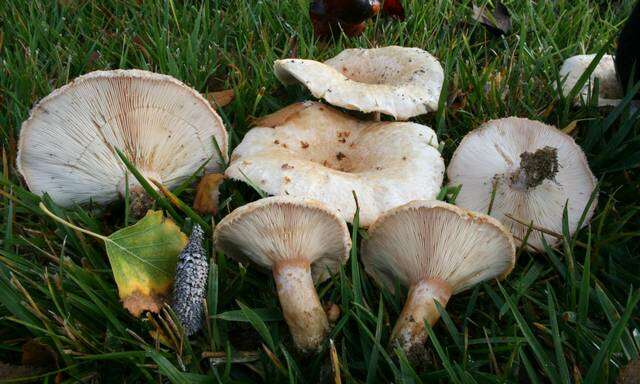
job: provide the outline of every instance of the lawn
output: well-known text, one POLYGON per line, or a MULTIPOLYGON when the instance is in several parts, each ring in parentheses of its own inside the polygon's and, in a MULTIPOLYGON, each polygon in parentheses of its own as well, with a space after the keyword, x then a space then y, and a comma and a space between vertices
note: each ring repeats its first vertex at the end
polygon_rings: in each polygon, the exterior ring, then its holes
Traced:
MULTIPOLYGON (((471 0, 404 0, 408 17, 403 23, 380 17, 370 21, 364 36, 327 43, 314 39, 305 0, 227 0, 183 1, 59 0, 13 1, 0 1, 0 123, 2 150, 0 268, 0 380, 20 373, 42 382, 212 382, 475 383, 514 382, 535 383, 614 382, 621 368, 640 356, 640 171, 640 123, 625 107, 600 109, 592 105, 577 107, 559 95, 555 84, 562 61, 573 54, 614 52, 615 36, 635 2, 572 0, 505 2, 511 14, 512 31, 497 37, 472 19, 471 0), (380 289, 366 276, 358 257, 358 243, 367 232, 350 226, 355 241, 351 257, 341 272, 317 288, 323 303, 334 302, 341 312, 321 353, 302 357, 294 349, 279 307, 273 279, 250 265, 242 265, 212 250, 209 232, 206 243, 211 259, 207 296, 208 319, 204 330, 189 339, 180 333, 168 313, 136 319, 122 308, 102 242, 51 220, 39 207, 41 200, 59 216, 93 232, 108 235, 127 224, 126 205, 121 201, 103 210, 86 207, 63 209, 30 193, 16 169, 15 160, 20 127, 35 102, 77 76, 98 69, 139 68, 172 75, 203 93, 231 88, 236 92, 233 102, 219 110, 229 132, 231 149, 238 145, 253 119, 311 96, 300 86, 283 87, 273 75, 272 62, 278 58, 295 57, 326 60, 347 47, 371 47, 387 45, 417 46, 437 55, 446 71, 445 87, 438 112, 414 119, 433 128, 443 144, 442 154, 447 162, 463 135, 489 119, 515 115, 540 120, 571 133, 584 149, 600 187, 595 214, 590 224, 573 236, 565 235, 561 246, 535 255, 519 249, 516 268, 506 280, 481 284, 452 298, 440 320, 429 333, 428 360, 412 366, 403 354, 388 348, 389 332, 402 307, 406 291, 393 294, 380 289), (162 343, 154 335, 159 329, 167 337, 162 343)), ((222 188, 222 208, 214 221, 260 196, 247 185, 227 181, 222 188)), ((178 195, 186 204, 193 202, 194 186, 190 185, 178 195)), ((191 223, 180 210, 178 223, 187 231, 191 223)))

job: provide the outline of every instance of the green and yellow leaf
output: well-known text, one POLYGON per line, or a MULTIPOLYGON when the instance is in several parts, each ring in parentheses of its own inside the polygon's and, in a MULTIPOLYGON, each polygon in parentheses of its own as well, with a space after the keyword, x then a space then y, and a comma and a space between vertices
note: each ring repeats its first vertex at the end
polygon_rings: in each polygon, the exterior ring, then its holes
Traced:
POLYGON ((148 211, 146 216, 135 224, 115 232, 105 240, 106 249, 120 296, 124 305, 134 316, 138 316, 144 311, 158 312, 162 304, 164 298, 168 293, 173 282, 178 255, 187 243, 187 238, 172 220, 164 217, 161 211, 148 211))

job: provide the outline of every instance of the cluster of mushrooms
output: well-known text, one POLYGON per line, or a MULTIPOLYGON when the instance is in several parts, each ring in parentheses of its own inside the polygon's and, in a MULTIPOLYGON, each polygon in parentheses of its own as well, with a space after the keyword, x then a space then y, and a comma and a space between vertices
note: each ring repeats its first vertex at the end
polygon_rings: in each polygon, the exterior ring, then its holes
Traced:
MULTIPOLYGON (((424 50, 394 46, 374 49, 348 49, 324 63, 311 60, 287 59, 275 62, 275 74, 282 83, 302 83, 317 98, 341 108, 372 115, 362 120, 317 100, 294 104, 258 120, 231 155, 226 177, 245 182, 273 195, 235 209, 218 223, 213 234, 216 248, 239 261, 250 261, 273 273, 282 309, 296 346, 303 351, 316 351, 322 345, 330 326, 314 286, 327 278, 349 259, 351 241, 348 228, 358 208, 360 225, 369 229, 359 255, 366 271, 380 286, 392 291, 400 284, 408 288, 408 298, 392 333, 392 343, 411 353, 426 342, 425 321, 433 325, 439 317, 436 301, 444 307, 451 296, 486 280, 504 278, 514 267, 516 246, 526 238, 529 249, 535 252, 558 243, 566 208, 571 234, 590 219, 596 204, 588 204, 597 184, 583 152, 570 136, 553 127, 534 121, 513 117, 490 121, 469 133, 456 150, 447 170, 449 186, 462 186, 455 205, 435 200, 443 184, 445 169, 436 134, 428 127, 405 120, 437 109, 444 77, 439 61, 424 50), (399 121, 380 121, 380 114, 390 115, 399 121)), ((207 174, 218 173, 227 162, 227 133, 220 117, 200 94, 173 78, 140 70, 97 71, 80 77, 44 98, 32 111, 21 132, 17 164, 30 189, 38 194, 48 193, 57 204, 107 203, 128 194, 144 207, 145 194, 135 178, 127 177, 127 170, 115 151, 119 148, 148 180, 171 188, 177 186, 203 166, 207 174)))

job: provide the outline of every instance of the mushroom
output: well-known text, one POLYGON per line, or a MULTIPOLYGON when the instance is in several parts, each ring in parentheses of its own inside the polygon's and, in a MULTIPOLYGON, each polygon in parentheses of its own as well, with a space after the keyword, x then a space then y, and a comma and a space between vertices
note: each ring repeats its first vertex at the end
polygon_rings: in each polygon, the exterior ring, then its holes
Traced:
MULTIPOLYGON (((575 104, 578 105, 585 103, 592 96, 595 79, 597 78, 599 84, 597 105, 601 107, 606 106, 616 106, 624 96, 623 90, 618 80, 616 73, 614 61, 614 57, 610 55, 604 55, 591 74, 589 78, 576 97, 575 104)), ((588 55, 579 55, 571 57, 565 60, 559 72, 560 79, 564 81, 562 85, 563 96, 568 97, 570 92, 595 58, 595 54, 588 55)))
POLYGON ((397 283, 409 288, 407 300, 392 332, 391 339, 392 346, 398 344, 414 362, 419 357, 426 339, 425 321, 434 326, 440 316, 435 301, 444 307, 452 295, 459 293, 481 282, 496 278, 502 279, 510 273, 515 263, 515 247, 512 236, 497 220, 485 215, 468 211, 447 203, 434 201, 414 201, 386 212, 369 227, 368 236, 362 243, 362 260, 366 271, 381 286, 393 292, 397 283))
MULTIPOLYGON (((29 119, 23 123, 20 135, 17 165, 30 190, 39 195, 48 193, 56 203, 65 206, 89 202, 106 203, 125 195, 127 169, 115 151, 119 148, 147 180, 154 179, 169 187, 176 186, 206 163, 206 170, 212 172, 220 170, 221 166, 214 144, 214 137, 226 157, 227 134, 222 121, 206 100, 199 93, 172 77, 140 70, 113 70, 91 72, 54 91, 43 99, 32 109, 29 119)), ((134 176, 128 175, 128 189, 132 196, 132 206, 143 205, 146 195, 134 176)))
POLYGON ((366 112, 380 112, 401 120, 406 120, 412 117, 437 110, 438 102, 444 79, 444 72, 438 60, 426 51, 416 48, 391 46, 382 48, 366 49, 348 49, 323 63, 312 60, 294 59, 277 60, 274 67, 276 76, 283 84, 301 83, 310 90, 314 97, 325 99, 330 104, 351 110, 366 112))
POLYGON ((357 209, 353 194, 354 190, 360 203, 360 223, 366 227, 382 212, 415 199, 434 199, 440 190, 444 172, 444 162, 437 148, 438 142, 435 133, 426 126, 405 122, 383 122, 361 121, 318 102, 306 102, 299 108, 287 107, 285 113, 279 111, 273 114, 276 118, 267 116, 261 120, 279 124, 271 127, 255 127, 248 132, 241 143, 234 151, 226 175, 233 179, 252 183, 271 195, 287 195, 318 200, 337 210, 344 219, 351 222, 357 209))
MULTIPOLYGON (((568 218, 570 233, 574 233, 596 187, 596 180, 589 167, 585 154, 570 136, 549 125, 522 118, 511 117, 488 122, 465 136, 455 152, 447 170, 447 174, 451 185, 463 185, 456 199, 457 204, 471 210, 488 213, 510 228, 516 238, 522 241, 529 229, 528 223, 558 233, 562 233, 563 209, 568 204, 568 218)), ((544 247, 542 238, 552 246, 559 241, 558 237, 533 231, 528 239, 528 244, 538 250, 544 247)), ((595 210, 595 202, 588 209, 584 223, 588 222, 595 210)))
POLYGON ((251 260, 259 266, 271 270, 273 274, 284 317, 289 327, 296 347, 305 352, 315 351, 319 349, 329 329, 328 321, 313 284, 323 281, 338 269, 348 258, 351 245, 350 235, 345 222, 333 211, 319 202, 295 199, 290 197, 272 197, 259 200, 238 208, 221 220, 214 231, 214 241, 217 249, 240 261, 251 260))

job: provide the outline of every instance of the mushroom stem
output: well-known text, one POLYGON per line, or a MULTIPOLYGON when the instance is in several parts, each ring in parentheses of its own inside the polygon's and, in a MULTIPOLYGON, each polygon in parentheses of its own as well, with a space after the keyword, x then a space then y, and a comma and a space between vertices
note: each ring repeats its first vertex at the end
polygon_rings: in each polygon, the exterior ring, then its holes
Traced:
MULTIPOLYGON (((134 218, 140 218, 144 216, 148 210, 153 204, 155 200, 147 194, 143 187, 134 176, 129 174, 128 177, 123 178, 118 185, 118 190, 121 196, 125 197, 127 190, 126 185, 128 181, 128 189, 130 205, 130 210, 134 218)), ((161 180, 158 174, 153 173, 141 172, 143 176, 150 183, 153 188, 158 189, 150 180, 161 180)))
POLYGON ((328 321, 317 294, 313 283, 309 261, 302 259, 280 261, 274 266, 273 271, 280 302, 285 320, 288 325, 297 348, 305 352, 318 350, 329 329, 328 321))
POLYGON ((452 287, 445 281, 441 279, 431 279, 429 280, 422 280, 411 286, 406 303, 392 332, 391 341, 391 345, 399 344, 408 356, 412 356, 417 348, 421 348, 426 341, 427 336, 425 332, 425 321, 432 325, 438 321, 440 315, 435 304, 436 299, 443 308, 446 305, 452 293, 452 287))

